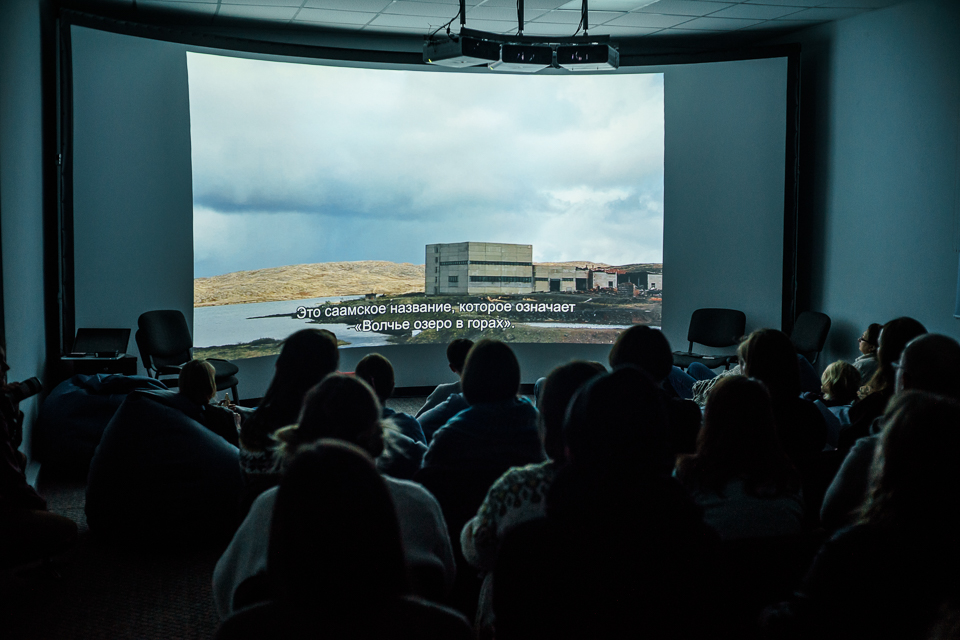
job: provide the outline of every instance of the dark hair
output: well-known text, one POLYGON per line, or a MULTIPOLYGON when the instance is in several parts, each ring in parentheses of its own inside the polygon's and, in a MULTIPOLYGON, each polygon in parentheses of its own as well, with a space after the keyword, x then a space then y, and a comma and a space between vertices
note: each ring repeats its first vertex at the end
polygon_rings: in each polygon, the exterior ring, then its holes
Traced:
POLYGON ((627 364, 636 366, 644 370, 657 382, 662 382, 670 373, 673 366, 673 357, 669 343, 662 331, 643 325, 636 325, 620 333, 609 354, 609 364, 614 368, 627 364))
POLYGON ((784 398, 799 396, 801 389, 800 374, 796 351, 789 337, 781 331, 770 329, 759 329, 752 332, 739 346, 738 354, 744 374, 757 379, 764 383, 775 404, 784 398))
POLYGON ((865 342, 876 347, 878 346, 879 338, 883 325, 876 323, 871 323, 865 331, 865 335, 866 337, 865 342))
POLYGON ((861 379, 860 372, 850 363, 841 360, 830 364, 825 369, 821 377, 821 381, 825 399, 840 404, 848 404, 856 399, 858 390, 861 385, 861 379))
POLYGON ((459 338, 450 342, 446 349, 446 355, 448 362, 452 368, 458 372, 462 372, 468 353, 474 344, 471 340, 464 338, 459 338))
POLYGON ((391 494, 370 458, 355 446, 338 441, 322 440, 300 450, 287 467, 279 486, 271 522, 266 573, 276 602, 305 611, 319 608, 342 615, 343 610, 381 604, 406 593, 409 585, 399 524, 391 494))
POLYGON ((580 389, 569 407, 564 424, 563 435, 570 453, 572 466, 589 469, 630 472, 646 475, 664 475, 669 473, 672 465, 668 444, 668 429, 666 411, 659 388, 654 380, 641 369, 628 365, 619 367, 612 372, 595 377, 580 389))
POLYGON ((386 401, 391 395, 395 386, 394 370, 389 360, 378 353, 372 353, 361 359, 355 367, 355 375, 364 381, 372 387, 381 403, 386 401))
POLYGON ((465 362, 461 382, 463 396, 470 405, 509 400, 517 395, 520 385, 520 367, 515 355, 508 345, 498 340, 482 339, 471 348, 465 362))
POLYGON ((926 333, 913 339, 906 346, 900 356, 900 373, 904 388, 920 390, 938 394, 960 400, 960 343, 947 335, 926 333))
POLYGON ((270 436, 279 428, 294 423, 300 410, 305 393, 328 374, 336 370, 339 363, 338 341, 332 332, 321 329, 308 328, 296 332, 286 339, 276 362, 274 376, 255 413, 241 426, 241 442, 245 448, 253 450, 265 450, 273 444, 270 436))
POLYGON ((303 446, 324 438, 339 439, 359 446, 373 457, 379 456, 383 449, 383 439, 381 417, 381 406, 373 390, 362 379, 342 374, 330 374, 306 393, 297 424, 277 430, 274 438, 281 443, 280 454, 285 458, 294 453, 303 446))
POLYGON ((718 381, 709 392, 704 417, 704 424, 698 436, 696 453, 681 456, 677 465, 677 476, 690 489, 720 493, 729 481, 742 477, 747 493, 760 497, 770 497, 799 490, 799 480, 778 439, 770 395, 761 381, 741 376, 725 376, 718 381))
POLYGON ((894 397, 884 417, 880 447, 875 460, 870 492, 860 520, 865 523, 907 530, 941 533, 954 530, 949 524, 960 507, 960 402, 927 392, 910 390, 894 397))
POLYGON ((198 405, 206 405, 216 393, 215 372, 213 365, 204 359, 195 359, 184 364, 180 371, 178 378, 178 392, 182 394, 192 402, 198 405))
POLYGON ((539 402, 539 417, 544 443, 544 448, 550 460, 559 461, 564 460, 564 451, 563 424, 566 412, 571 400, 579 389, 589 380, 600 373, 606 372, 603 365, 596 362, 574 361, 556 368, 546 377, 539 402))
POLYGON ((896 371, 894 364, 898 362, 905 347, 911 340, 927 332, 924 326, 918 321, 909 317, 899 317, 884 324, 879 337, 877 355, 878 367, 866 385, 866 394, 881 392, 892 392, 895 383, 896 371))

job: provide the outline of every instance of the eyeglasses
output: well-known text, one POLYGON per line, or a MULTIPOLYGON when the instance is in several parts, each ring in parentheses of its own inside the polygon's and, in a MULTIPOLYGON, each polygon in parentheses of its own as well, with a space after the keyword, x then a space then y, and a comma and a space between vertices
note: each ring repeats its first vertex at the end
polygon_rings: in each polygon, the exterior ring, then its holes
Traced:
POLYGON ((874 344, 867 339, 861 336, 861 337, 858 338, 858 342, 866 343, 872 345, 874 344))

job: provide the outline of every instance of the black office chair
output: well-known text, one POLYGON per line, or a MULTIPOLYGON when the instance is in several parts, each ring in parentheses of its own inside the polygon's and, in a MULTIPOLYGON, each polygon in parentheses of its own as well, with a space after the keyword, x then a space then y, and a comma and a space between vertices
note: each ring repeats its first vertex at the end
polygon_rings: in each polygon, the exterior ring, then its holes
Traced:
POLYGON ((694 343, 715 348, 722 348, 737 345, 745 333, 746 316, 742 311, 716 308, 696 309, 692 314, 687 337, 689 343, 688 352, 677 351, 673 353, 675 366, 685 369, 694 362, 699 362, 710 368, 722 366, 726 369, 737 359, 736 354, 705 355, 692 352, 694 343))
MULTIPOLYGON (((138 328, 135 337, 144 366, 150 376, 158 379, 162 376, 178 376, 183 365, 192 359, 192 339, 184 315, 178 310, 155 310, 140 314, 138 321, 138 328)), ((234 364, 223 359, 207 359, 214 366, 217 391, 228 389, 232 390, 234 402, 239 399, 237 389, 238 380, 236 375, 240 369, 234 364)), ((170 385, 169 378, 163 381, 170 385)))
POLYGON ((791 340, 797 351, 813 364, 817 362, 819 355, 825 344, 831 325, 831 318, 824 313, 812 311, 804 311, 798 315, 791 333, 791 340))

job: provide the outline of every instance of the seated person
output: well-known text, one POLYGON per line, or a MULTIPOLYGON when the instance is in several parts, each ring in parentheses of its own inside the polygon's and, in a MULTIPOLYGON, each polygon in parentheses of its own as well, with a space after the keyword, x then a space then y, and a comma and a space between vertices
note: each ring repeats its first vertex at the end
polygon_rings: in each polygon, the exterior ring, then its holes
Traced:
MULTIPOLYGON (((451 391, 446 397, 430 407, 421 408, 417 415, 419 422, 428 441, 432 440, 433 434, 461 411, 470 406, 462 394, 463 363, 458 375, 462 379, 456 383, 457 389, 451 391)), ((453 341, 448 348, 448 359, 452 357, 459 358, 462 354, 464 365, 469 351, 474 345, 468 339, 461 342, 453 341)), ((453 360, 450 365, 453 367, 453 360)))
POLYGON ((0 542, 0 570, 15 567, 59 554, 68 550, 76 544, 78 532, 77 525, 72 520, 49 512, 45 501, 27 482, 25 472, 27 458, 19 449, 22 441, 22 426, 23 414, 19 409, 17 396, 12 385, 7 383, 8 366, 5 357, 5 349, 0 345, 0 542))
POLYGON ((273 447, 277 444, 272 436, 279 429, 295 422, 307 391, 322 380, 326 375, 335 371, 339 364, 338 342, 333 333, 323 329, 307 328, 290 335, 284 342, 275 364, 275 372, 272 380, 253 415, 242 423, 240 435, 240 462, 245 484, 244 510, 259 493, 279 482, 279 476, 275 471, 276 462, 273 456, 273 447))
POLYGON ((861 379, 865 382, 870 380, 877 369, 879 365, 877 354, 880 333, 882 329, 882 325, 872 322, 858 339, 858 347, 860 354, 853 363, 861 375, 861 379))
POLYGON ((369 384, 376 394, 383 408, 383 419, 391 421, 398 429, 400 433, 417 442, 428 444, 418 420, 405 413, 398 412, 386 406, 386 402, 392 395, 395 385, 394 370, 389 360, 380 354, 374 353, 366 356, 360 360, 355 369, 355 375, 369 384))
POLYGON ((676 475, 704 511, 704 520, 725 540, 801 534, 803 528, 804 514, 798 474, 783 452, 777 436, 770 398, 761 382, 741 376, 721 378, 710 393, 695 454, 682 456, 677 464, 676 475))
POLYGON ((383 640, 416 638, 441 640, 473 638, 468 621, 456 612, 415 596, 408 577, 403 526, 398 520, 394 494, 362 449, 339 440, 323 440, 313 445, 301 445, 295 457, 288 462, 279 489, 263 494, 260 499, 272 494, 272 513, 260 535, 264 545, 267 601, 240 610, 222 622, 215 638, 353 638, 359 640, 383 640))
POLYGON ((457 375, 458 381, 438 385, 435 389, 427 398, 424 404, 416 414, 417 418, 442 402, 452 394, 461 392, 460 379, 462 375, 463 366, 469 351, 473 344, 471 340, 463 338, 459 338, 450 342, 446 350, 446 355, 450 370, 457 375))
POLYGON ((545 450, 549 459, 544 462, 510 469, 493 484, 477 513, 463 528, 460 538, 463 556, 469 564, 487 574, 481 593, 477 619, 484 628, 492 627, 492 574, 501 542, 509 531, 521 523, 545 515, 545 504, 547 492, 557 471, 566 461, 562 427, 566 409, 576 392, 591 378, 606 371, 602 364, 594 362, 575 361, 556 368, 545 379, 539 405, 540 426, 545 450))
MULTIPOLYGON (((278 430, 276 437, 281 444, 277 451, 282 470, 298 451, 323 438, 333 438, 357 445, 374 459, 383 451, 383 424, 379 402, 370 386, 355 377, 332 373, 307 393, 297 425, 278 430)), ((384 481, 395 505, 400 525, 400 535, 412 573, 417 579, 417 593, 440 599, 452 585, 455 575, 453 553, 446 524, 436 499, 419 484, 384 476, 384 481)), ((261 579, 253 577, 266 571, 268 560, 268 535, 277 494, 277 488, 271 488, 258 497, 218 563, 213 576, 214 600, 221 619, 234 611, 234 596, 245 581, 251 578, 254 585, 260 580, 261 588, 244 586, 247 602, 265 597, 261 579)))
POLYGON ((658 385, 668 411, 669 439, 672 454, 691 453, 695 450, 697 435, 700 430, 702 414, 699 408, 693 402, 679 398, 666 391, 670 386, 668 378, 673 368, 673 358, 670 346, 662 331, 646 326, 638 325, 623 331, 618 337, 609 354, 609 362, 612 368, 628 365, 636 366, 651 376, 658 385))
POLYGON ((226 407, 210 404, 216 396, 215 370, 212 364, 202 358, 187 362, 181 369, 178 379, 178 392, 190 401, 197 409, 197 413, 194 417, 201 424, 233 445, 239 447, 239 431, 241 419, 240 414, 226 407))

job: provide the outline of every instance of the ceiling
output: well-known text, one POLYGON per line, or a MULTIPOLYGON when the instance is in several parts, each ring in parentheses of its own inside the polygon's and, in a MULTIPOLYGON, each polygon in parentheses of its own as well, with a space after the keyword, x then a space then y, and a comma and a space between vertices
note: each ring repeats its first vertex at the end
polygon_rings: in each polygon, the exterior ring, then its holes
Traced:
MULTIPOLYGON (((749 30, 777 30, 809 26, 817 23, 839 20, 898 3, 902 0, 660 0, 649 5, 650 0, 590 0, 590 34, 625 38, 656 37, 693 31, 710 33, 749 30)), ((108 4, 149 11, 159 9, 206 17, 212 22, 239 19, 292 24, 352 32, 359 31, 392 33, 421 36, 429 34, 456 16, 460 0, 109 0, 108 4)), ((572 36, 580 20, 580 0, 524 0, 524 35, 572 36)), ((512 35, 517 32, 517 0, 467 0, 467 28, 512 35)), ((457 19, 453 25, 455 31, 460 24, 457 19)))

